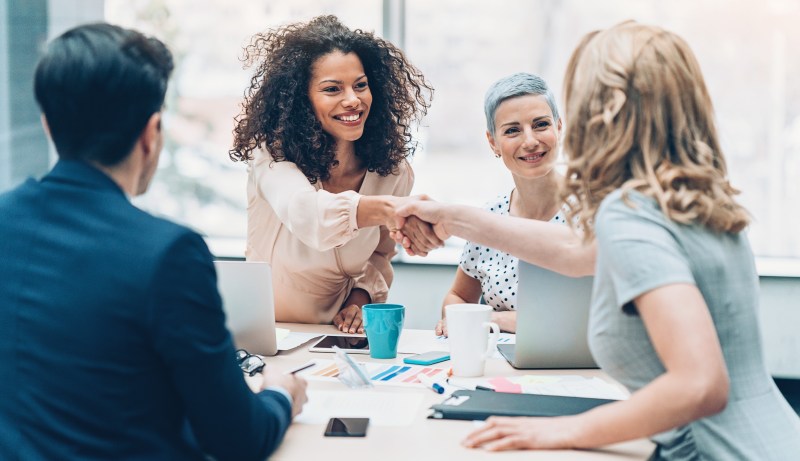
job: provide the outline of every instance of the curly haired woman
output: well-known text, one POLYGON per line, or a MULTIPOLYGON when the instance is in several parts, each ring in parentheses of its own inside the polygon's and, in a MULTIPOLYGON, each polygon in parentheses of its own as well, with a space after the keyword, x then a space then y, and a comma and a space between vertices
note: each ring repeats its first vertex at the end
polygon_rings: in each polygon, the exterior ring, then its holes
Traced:
MULTIPOLYGON (((245 51, 247 65, 257 64, 234 131, 235 140, 230 159, 248 163, 248 231, 246 259, 269 262, 272 268, 276 319, 283 322, 333 323, 342 331, 352 333, 362 332, 360 307, 367 303, 385 301, 394 275, 390 262, 396 246, 390 236, 395 208, 408 201, 414 177, 406 158, 412 154, 411 124, 426 113, 432 88, 398 48, 371 33, 344 27, 335 16, 320 16, 306 23, 295 23, 256 35, 245 51)), ((410 230, 417 245, 413 250, 422 254, 441 244, 428 224, 417 221, 410 230)))

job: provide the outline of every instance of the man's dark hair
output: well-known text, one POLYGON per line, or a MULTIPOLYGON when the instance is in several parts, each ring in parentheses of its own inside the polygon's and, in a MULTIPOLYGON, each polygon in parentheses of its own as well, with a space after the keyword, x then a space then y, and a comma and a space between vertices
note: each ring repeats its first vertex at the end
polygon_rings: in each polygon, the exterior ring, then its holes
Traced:
POLYGON ((36 99, 46 118, 52 139, 61 158, 85 160, 107 166, 117 165, 129 155, 151 116, 163 107, 168 80, 173 68, 172 55, 162 42, 135 31, 104 23, 77 26, 51 41, 36 68, 34 86, 36 99))

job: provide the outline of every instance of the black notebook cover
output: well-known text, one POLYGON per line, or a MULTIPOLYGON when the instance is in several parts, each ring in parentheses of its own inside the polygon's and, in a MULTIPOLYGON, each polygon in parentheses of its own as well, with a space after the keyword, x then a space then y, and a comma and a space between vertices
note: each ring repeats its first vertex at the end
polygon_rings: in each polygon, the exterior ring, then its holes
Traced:
POLYGON ((559 416, 579 414, 601 405, 615 401, 616 400, 560 396, 529 394, 521 394, 475 390, 457 390, 451 396, 441 403, 432 406, 433 413, 428 417, 435 419, 484 420, 493 415, 504 416, 559 416))

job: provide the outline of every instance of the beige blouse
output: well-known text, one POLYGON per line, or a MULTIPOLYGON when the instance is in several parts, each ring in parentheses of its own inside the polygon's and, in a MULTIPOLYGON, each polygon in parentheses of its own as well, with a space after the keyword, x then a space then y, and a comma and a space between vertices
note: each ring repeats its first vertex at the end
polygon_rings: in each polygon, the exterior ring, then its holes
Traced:
POLYGON ((411 167, 404 161, 399 165, 397 174, 382 177, 373 172, 367 172, 359 191, 346 191, 335 194, 323 190, 320 182, 312 185, 296 165, 287 161, 273 163, 269 153, 256 150, 248 168, 248 229, 246 259, 250 261, 265 261, 271 264, 277 322, 330 323, 353 288, 361 288, 368 292, 373 302, 385 302, 394 275, 390 261, 396 252, 395 244, 385 226, 357 229, 357 207, 361 195, 384 195, 409 196, 415 178, 411 167))

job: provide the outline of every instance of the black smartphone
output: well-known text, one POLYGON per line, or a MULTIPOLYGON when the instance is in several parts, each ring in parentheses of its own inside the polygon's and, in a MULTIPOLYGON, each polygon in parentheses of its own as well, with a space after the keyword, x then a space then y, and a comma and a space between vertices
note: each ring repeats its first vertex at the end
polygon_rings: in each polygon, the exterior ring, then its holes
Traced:
POLYGON ((332 417, 329 421, 325 431, 324 435, 328 437, 365 437, 370 418, 347 417, 343 418, 332 417))

